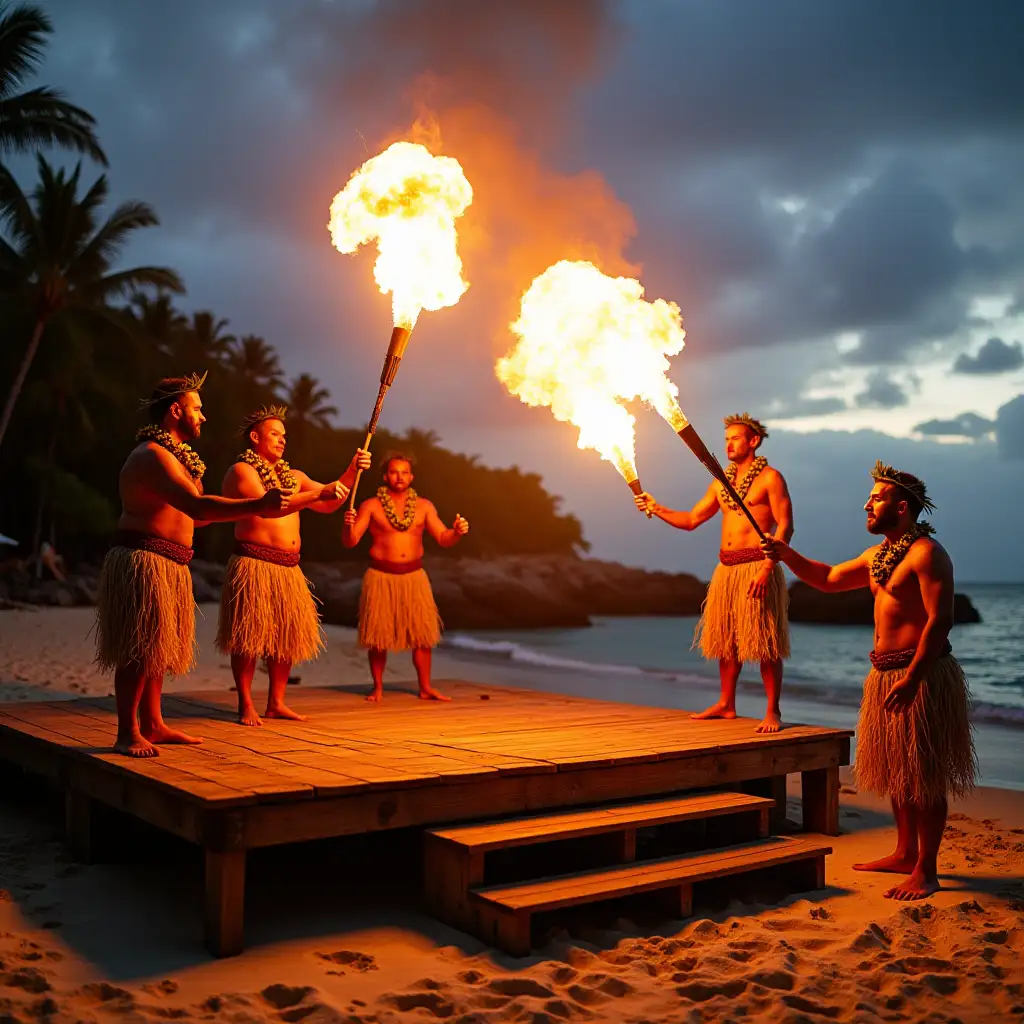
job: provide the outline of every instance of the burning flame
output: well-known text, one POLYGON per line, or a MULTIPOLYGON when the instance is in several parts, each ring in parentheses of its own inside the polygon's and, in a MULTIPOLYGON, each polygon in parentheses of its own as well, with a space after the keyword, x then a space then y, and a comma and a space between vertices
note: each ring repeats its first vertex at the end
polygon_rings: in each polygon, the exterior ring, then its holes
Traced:
POLYGON ((530 406, 549 406, 556 419, 579 427, 578 448, 592 448, 614 465, 627 482, 636 481, 634 418, 621 403, 639 398, 654 406, 665 418, 687 424, 676 400, 678 389, 667 377, 668 357, 682 350, 685 336, 678 305, 664 300, 645 301, 643 286, 636 279, 608 277, 590 262, 559 261, 537 277, 523 295, 519 319, 509 326, 519 339, 511 351, 495 365, 497 376, 510 392, 530 406))
POLYGON ((462 277, 462 264, 458 255, 455 222, 472 202, 473 191, 457 159, 434 156, 423 145, 400 141, 364 163, 332 201, 328 226, 334 246, 342 253, 352 253, 364 243, 377 239, 378 253, 373 275, 382 293, 392 294, 394 325, 411 329, 422 309, 435 310, 456 304, 469 285, 462 277))

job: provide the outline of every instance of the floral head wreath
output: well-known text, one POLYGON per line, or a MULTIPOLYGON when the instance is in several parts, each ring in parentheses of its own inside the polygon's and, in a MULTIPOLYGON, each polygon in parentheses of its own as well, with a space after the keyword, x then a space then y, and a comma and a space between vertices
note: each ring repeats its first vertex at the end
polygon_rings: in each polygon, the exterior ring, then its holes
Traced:
POLYGON ((208 371, 201 374, 196 374, 180 377, 165 378, 160 380, 149 399, 140 400, 140 408, 149 408, 171 398, 179 397, 189 393, 199 391, 208 377, 208 371))
POLYGON ((766 440, 769 435, 767 430, 763 424, 758 420, 750 416, 748 412, 744 412, 730 415, 724 418, 724 426, 728 427, 740 425, 748 428, 759 437, 761 441, 766 440))
POLYGON ((937 508, 928 496, 925 483, 917 477, 909 473, 898 470, 878 459, 871 473, 872 478, 877 482, 890 484, 901 489, 914 498, 924 510, 931 513, 937 508))
POLYGON ((286 406, 270 405, 264 405, 260 409, 250 413, 244 419, 239 431, 241 437, 246 437, 252 429, 262 422, 268 419, 278 419, 285 422, 288 410, 286 406))

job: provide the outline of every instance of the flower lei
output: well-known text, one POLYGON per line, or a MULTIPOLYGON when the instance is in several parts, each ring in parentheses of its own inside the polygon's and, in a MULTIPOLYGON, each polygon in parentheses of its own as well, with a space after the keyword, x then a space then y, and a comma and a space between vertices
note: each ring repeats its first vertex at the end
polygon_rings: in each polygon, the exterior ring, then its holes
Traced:
POLYGON ((917 539, 934 534, 936 530, 927 522, 916 523, 901 537, 894 543, 884 541, 872 559, 871 570, 871 576, 880 586, 884 585, 905 556, 912 545, 917 539))
POLYGON ((400 520, 387 488, 382 485, 378 490, 376 495, 390 524, 397 530, 406 532, 412 525, 416 514, 417 496, 416 491, 410 487, 407 491, 403 518, 400 520))
MULTIPOLYGON (((755 479, 768 464, 765 456, 757 456, 737 486, 736 481, 738 467, 731 463, 726 471, 727 478, 733 486, 741 500, 745 497, 755 479)), ((741 510, 727 490, 723 490, 722 499, 727 506, 737 512, 741 510)))
POLYGON ((167 431, 154 424, 150 424, 139 429, 136 434, 136 442, 152 442, 164 448, 181 464, 194 481, 199 481, 205 472, 206 466, 197 453, 187 444, 176 442, 167 431))
POLYGON ((238 456, 238 461, 243 462, 254 468, 266 490, 277 489, 290 493, 297 487, 297 481, 287 461, 280 460, 272 467, 257 453, 251 449, 247 449, 238 456))

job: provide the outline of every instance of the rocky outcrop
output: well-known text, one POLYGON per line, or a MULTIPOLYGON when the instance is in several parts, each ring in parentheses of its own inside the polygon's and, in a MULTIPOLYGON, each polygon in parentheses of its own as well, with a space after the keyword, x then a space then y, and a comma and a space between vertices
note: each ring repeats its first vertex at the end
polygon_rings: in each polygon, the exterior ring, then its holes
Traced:
MULTIPOLYGON (((485 560, 438 558, 426 562, 440 612, 447 629, 492 629, 567 628, 588 626, 593 615, 697 615, 704 597, 705 585, 693 575, 645 571, 598 560, 561 557, 511 556, 485 560)), ((363 566, 342 563, 329 565, 310 564, 305 568, 324 606, 325 622, 355 626, 363 566)))
MULTIPOLYGON (((707 585, 692 575, 648 571, 594 559, 563 556, 510 556, 485 560, 436 557, 425 560, 438 605, 447 629, 504 629, 588 627, 593 616, 698 616, 707 585)), ((24 569, 0 575, 0 608, 27 605, 73 606, 95 604, 98 568, 81 567, 65 581, 40 580, 24 569)), ((328 623, 355 626, 364 562, 304 563, 328 623)), ((799 582, 790 587, 790 619, 797 623, 872 624, 872 596, 865 590, 827 596, 799 582)), ((195 598, 200 603, 217 602, 226 567, 196 559, 190 564, 195 598)), ((956 623, 980 622, 980 615, 967 596, 959 593, 954 600, 956 623)))
MULTIPOLYGON (((801 582, 796 582, 790 586, 790 621, 797 622, 843 625, 873 625, 873 597, 867 589, 835 594, 822 593, 801 582)), ((966 594, 956 594, 954 600, 954 623, 959 624, 978 623, 982 617, 966 594)))

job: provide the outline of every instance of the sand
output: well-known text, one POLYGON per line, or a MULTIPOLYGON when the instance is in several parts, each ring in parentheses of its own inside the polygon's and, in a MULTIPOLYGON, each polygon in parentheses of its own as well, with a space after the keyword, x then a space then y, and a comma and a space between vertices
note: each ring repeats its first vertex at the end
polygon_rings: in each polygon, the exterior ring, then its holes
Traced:
MULTIPOLYGON (((984 788, 953 808, 940 861, 944 890, 920 904, 895 904, 882 897, 893 878, 853 872, 852 863, 890 852, 895 834, 886 808, 846 784, 842 794, 842 827, 827 865, 828 889, 769 906, 734 902, 705 917, 681 921, 570 920, 527 959, 511 959, 415 910, 416 880, 386 832, 361 849, 334 842, 250 854, 246 953, 216 962, 202 950, 200 932, 201 859, 194 847, 156 835, 125 842, 119 864, 74 865, 61 846, 59 806, 40 788, 8 788, 0 802, 0 1023, 200 1020, 240 1024, 258 1021, 371 1022, 743 1021, 1024 1021, 1024 794, 984 788)), ((109 681, 88 666, 88 608, 0 613, 0 697, 26 699, 109 692, 109 681)), ((301 670, 301 685, 351 683, 365 679, 365 664, 349 630, 331 630, 330 651, 319 663, 301 670)), ((225 662, 211 648, 213 617, 208 609, 199 633, 205 656, 196 675, 170 684, 168 690, 231 685, 225 662)), ((410 678, 408 660, 396 659, 390 679, 410 678)), ((452 674, 441 652, 438 675, 452 674)))

